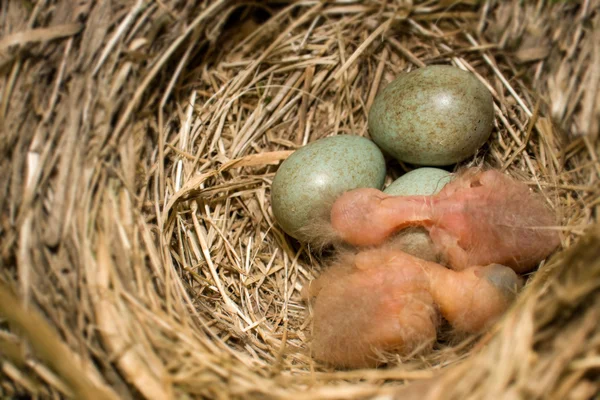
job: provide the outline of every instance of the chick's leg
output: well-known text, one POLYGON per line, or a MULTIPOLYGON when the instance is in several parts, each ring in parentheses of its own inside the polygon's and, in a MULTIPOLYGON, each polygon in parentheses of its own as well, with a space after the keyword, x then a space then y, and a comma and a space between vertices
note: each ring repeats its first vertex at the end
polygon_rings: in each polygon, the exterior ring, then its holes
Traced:
POLYGON ((445 259, 451 268, 455 270, 462 270, 468 267, 470 262, 468 253, 463 248, 459 246, 457 237, 445 230, 436 226, 432 226, 429 230, 429 234, 431 239, 439 252, 444 255, 445 259))

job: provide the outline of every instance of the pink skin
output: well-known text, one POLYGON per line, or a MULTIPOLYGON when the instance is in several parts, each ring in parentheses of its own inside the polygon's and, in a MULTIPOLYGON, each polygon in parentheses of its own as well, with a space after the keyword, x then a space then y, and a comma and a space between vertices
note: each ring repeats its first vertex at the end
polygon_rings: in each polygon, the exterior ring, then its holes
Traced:
POLYGON ((496 263, 508 266, 520 273, 530 271, 560 244, 558 233, 546 228, 555 224, 554 216, 540 197, 530 192, 528 186, 493 170, 481 171, 471 169, 447 185, 439 194, 432 196, 389 196, 375 189, 357 189, 346 193, 336 200, 331 210, 331 224, 345 242, 358 246, 380 245, 394 233, 409 226, 421 226, 427 229, 436 247, 446 258, 453 269, 461 270, 470 266, 496 263))
POLYGON ((390 351, 407 354, 421 347, 431 347, 435 340, 439 321, 438 310, 456 330, 464 332, 476 332, 485 328, 507 309, 520 285, 520 280, 510 268, 497 265, 469 268, 459 272, 448 269, 438 264, 422 260, 398 250, 374 249, 359 254, 333 266, 312 283, 309 289, 309 297, 315 297, 313 327, 314 336, 313 351, 316 358, 333 365, 345 367, 371 367, 377 364, 377 352, 390 351))

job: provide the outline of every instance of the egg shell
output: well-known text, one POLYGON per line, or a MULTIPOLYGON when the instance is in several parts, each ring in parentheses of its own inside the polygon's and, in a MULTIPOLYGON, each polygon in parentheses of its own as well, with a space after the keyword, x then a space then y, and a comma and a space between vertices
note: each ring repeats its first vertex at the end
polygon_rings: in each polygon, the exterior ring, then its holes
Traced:
MULTIPOLYGON (((394 196, 433 195, 440 192, 444 186, 452 180, 452 174, 447 171, 437 168, 429 168, 425 167, 416 169, 405 174, 398 178, 384 190, 385 193, 394 196)), ((440 262, 440 258, 437 250, 430 237, 428 232, 422 227, 417 227, 403 230, 394 240, 395 246, 405 252, 412 255, 428 261, 440 262)))
POLYGON ((273 181, 271 196, 273 213, 277 221, 286 233, 302 241, 310 241, 311 237, 303 230, 311 221, 328 215, 328 209, 335 198, 344 192, 357 188, 367 187, 381 189, 383 186, 386 172, 384 156, 381 151, 372 141, 362 137, 349 135, 340 135, 317 140, 297 150, 281 164, 273 181))
POLYGON ((413 227, 402 230, 392 239, 391 244, 394 248, 401 250, 406 253, 427 261, 440 262, 440 256, 427 230, 422 227, 413 227))
POLYGON ((444 186, 452 180, 452 174, 447 171, 441 169, 424 167, 413 170, 401 176, 388 186, 384 191, 387 195, 400 196, 423 195, 427 196, 439 193, 444 186))
POLYGON ((371 137, 380 148, 400 161, 419 165, 438 166, 448 165, 462 161, 471 156, 486 142, 489 137, 493 126, 494 114, 493 100, 490 92, 473 74, 451 66, 438 65, 421 68, 401 75, 384 88, 375 100, 369 114, 369 129, 371 137))

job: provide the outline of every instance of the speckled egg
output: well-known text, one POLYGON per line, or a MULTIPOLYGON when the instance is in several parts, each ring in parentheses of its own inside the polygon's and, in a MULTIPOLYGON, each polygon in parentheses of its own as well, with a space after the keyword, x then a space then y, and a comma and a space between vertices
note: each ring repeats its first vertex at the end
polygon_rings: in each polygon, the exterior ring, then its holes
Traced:
POLYGON ((383 191, 387 194, 397 196, 422 195, 432 195, 438 193, 446 184, 450 182, 452 178, 452 174, 442 169, 436 168, 429 168, 425 167, 416 169, 405 174, 397 179, 383 191))
POLYGON ((438 65, 421 68, 401 75, 387 86, 376 98, 369 113, 369 127, 370 135, 380 148, 400 161, 419 165, 438 166, 448 165, 459 162, 473 155, 488 139, 492 129, 494 117, 493 99, 490 92, 473 74, 451 66, 438 65))
POLYGON ((381 189, 383 185, 386 171, 384 158, 382 152, 372 141, 359 136, 339 135, 318 140, 300 148, 284 161, 278 170, 272 184, 271 200, 273 212, 277 221, 286 233, 302 241, 311 241, 310 234, 303 229, 311 222, 328 215, 328 210, 335 198, 344 192, 352 189, 366 187, 381 189))

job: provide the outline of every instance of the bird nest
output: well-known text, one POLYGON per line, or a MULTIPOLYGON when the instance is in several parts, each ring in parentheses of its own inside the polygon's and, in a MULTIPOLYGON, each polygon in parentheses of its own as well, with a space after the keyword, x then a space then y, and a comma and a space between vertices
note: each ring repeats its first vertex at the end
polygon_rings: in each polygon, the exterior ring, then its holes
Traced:
MULTIPOLYGON (((0 149, 0 397, 27 395, 42 398, 70 397, 99 399, 302 398, 525 398, 588 399, 597 392, 600 345, 600 228, 596 225, 600 204, 599 122, 600 4, 596 1, 278 1, 257 2, 104 0, 95 2, 67 1, 3 2, 0 6, 0 117, 2 121, 0 149), (313 360, 310 353, 310 315, 299 291, 322 270, 326 256, 286 236, 273 219, 269 191, 278 164, 297 148, 322 137, 340 134, 368 136, 367 115, 377 93, 398 74, 430 64, 450 64, 474 73, 492 92, 496 117, 492 137, 476 156, 461 164, 494 167, 526 182, 542 194, 560 218, 561 249, 529 277, 525 288, 507 314, 489 330, 475 337, 441 339, 430 354, 394 359, 383 369, 335 370, 313 360)), ((409 165, 389 164, 388 181, 409 169, 409 165)))

